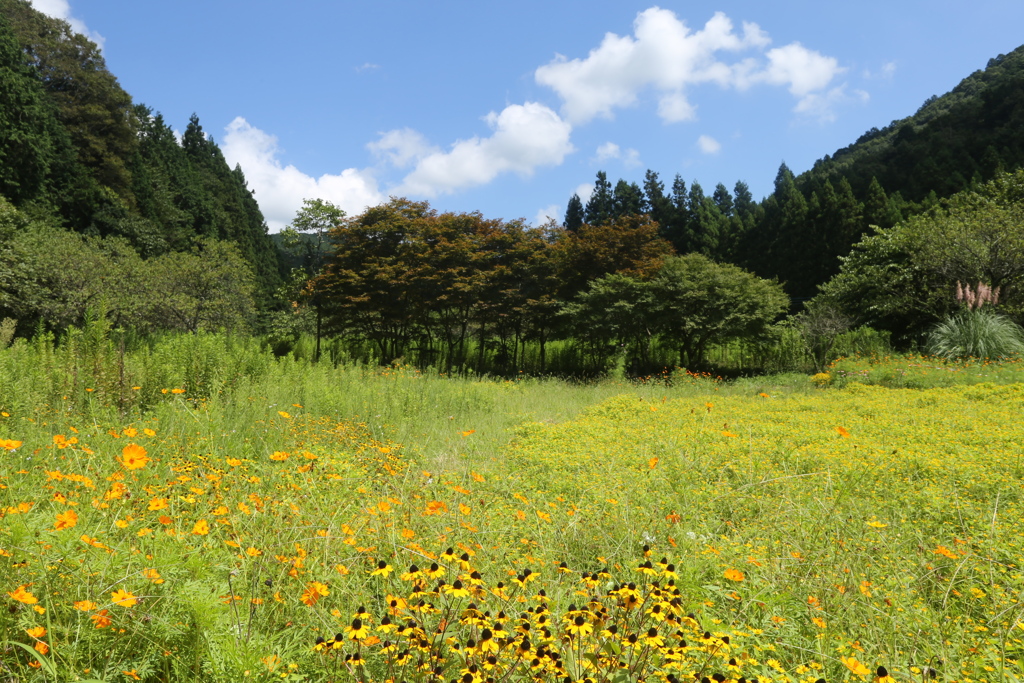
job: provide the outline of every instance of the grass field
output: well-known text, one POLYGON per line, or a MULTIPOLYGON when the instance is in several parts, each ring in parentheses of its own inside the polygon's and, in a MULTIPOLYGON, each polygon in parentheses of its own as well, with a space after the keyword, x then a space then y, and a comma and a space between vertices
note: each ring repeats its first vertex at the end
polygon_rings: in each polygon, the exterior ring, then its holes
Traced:
MULTIPOLYGON (((794 376, 724 382, 679 373, 671 381, 568 383, 552 380, 499 381, 444 378, 401 367, 378 369, 268 362, 258 372, 224 381, 139 386, 146 403, 117 401, 79 382, 55 395, 49 387, 14 385, 11 365, 0 388, 0 592, 0 680, 419 681, 680 681, 1003 680, 1024 677, 1021 556, 1024 386, 1012 383, 904 389, 825 378, 794 376)), ((1011 366, 994 380, 1015 379, 1011 366)))

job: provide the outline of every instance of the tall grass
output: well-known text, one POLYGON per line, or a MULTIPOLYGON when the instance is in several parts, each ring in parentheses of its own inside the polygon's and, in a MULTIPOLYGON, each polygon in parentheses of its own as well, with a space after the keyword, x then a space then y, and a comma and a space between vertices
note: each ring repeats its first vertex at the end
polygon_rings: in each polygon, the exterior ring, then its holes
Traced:
POLYGON ((948 359, 976 358, 981 359, 995 359, 1018 355, 1024 352, 1024 330, 1008 318, 983 308, 976 308, 959 313, 936 325, 929 334, 927 346, 930 353, 948 359))

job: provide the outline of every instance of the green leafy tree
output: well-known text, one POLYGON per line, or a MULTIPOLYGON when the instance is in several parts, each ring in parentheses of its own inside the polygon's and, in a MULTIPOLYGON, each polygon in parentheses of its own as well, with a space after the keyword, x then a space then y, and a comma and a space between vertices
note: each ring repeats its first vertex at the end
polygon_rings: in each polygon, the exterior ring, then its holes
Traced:
POLYGON ((634 360, 630 364, 634 370, 647 369, 650 365, 650 349, 663 313, 656 299, 656 292, 649 282, 621 274, 609 274, 590 282, 587 289, 562 307, 562 314, 568 321, 568 328, 573 338, 587 350, 593 370, 603 371, 612 357, 622 352, 630 354, 634 360))
POLYGON ((377 346, 380 362, 387 363, 404 355, 423 320, 424 302, 418 280, 422 272, 431 267, 421 256, 422 235, 436 214, 426 202, 412 202, 403 198, 392 198, 389 202, 369 209, 331 231, 330 236, 335 248, 319 279, 327 300, 329 324, 332 330, 367 340, 377 346))
POLYGON ((315 340, 314 361, 320 360, 325 305, 322 286, 319 279, 330 252, 330 232, 342 225, 346 214, 341 208, 328 201, 320 199, 305 199, 291 224, 283 232, 283 240, 285 247, 291 251, 300 253, 303 265, 301 269, 301 278, 295 280, 303 283, 300 291, 293 292, 294 298, 308 304, 314 312, 314 330, 315 340))
POLYGON ((703 368, 706 364, 706 353, 709 345, 737 339, 754 339, 765 334, 769 326, 785 312, 790 302, 778 283, 760 278, 731 264, 719 264, 700 254, 693 253, 668 258, 650 283, 659 306, 660 333, 664 343, 676 345, 680 353, 680 366, 688 368, 703 368))
POLYGON ((861 323, 892 331, 897 340, 905 343, 922 340, 927 330, 952 312, 954 305, 953 291, 957 282, 970 283, 981 281, 1003 291, 1002 309, 1016 316, 1024 310, 1024 170, 995 179, 983 185, 978 192, 962 192, 928 213, 912 217, 888 229, 878 229, 855 245, 851 253, 843 258, 839 274, 822 287, 820 298, 832 302, 861 323))
POLYGON ((147 265, 151 280, 150 291, 153 298, 152 309, 162 327, 193 333, 201 331, 239 330, 243 331, 251 329, 255 314, 255 280, 252 267, 242 255, 236 245, 225 241, 208 239, 203 241, 191 252, 168 253, 150 260, 147 265))
POLYGON ((665 257, 673 252, 671 245, 659 237, 657 224, 645 215, 632 215, 619 218, 610 223, 599 225, 584 224, 577 233, 563 232, 557 235, 553 246, 554 256, 558 264, 559 300, 568 301, 587 288, 589 282, 612 273, 643 277, 653 274, 661 265, 665 257))

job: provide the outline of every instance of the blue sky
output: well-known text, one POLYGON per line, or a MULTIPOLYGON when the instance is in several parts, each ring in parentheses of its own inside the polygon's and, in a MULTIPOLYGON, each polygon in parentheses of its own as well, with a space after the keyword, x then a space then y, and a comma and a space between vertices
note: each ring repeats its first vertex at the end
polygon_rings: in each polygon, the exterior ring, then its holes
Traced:
POLYGON ((1019 0, 864 0, 860 3, 726 0, 713 4, 689 2, 566 2, 360 1, 178 0, 172 3, 117 0, 32 0, 38 10, 67 19, 102 45, 108 66, 135 100, 161 112, 172 127, 182 131, 194 111, 232 164, 240 162, 273 233, 288 224, 305 197, 327 198, 353 214, 394 194, 427 200, 440 211, 480 211, 487 217, 561 220, 572 192, 588 193, 597 170, 641 184, 646 168, 656 170, 668 187, 676 173, 710 193, 718 182, 746 181, 757 199, 769 193, 780 161, 798 173, 875 127, 912 114, 928 96, 944 93, 989 60, 1024 43, 1024 3, 1019 0))

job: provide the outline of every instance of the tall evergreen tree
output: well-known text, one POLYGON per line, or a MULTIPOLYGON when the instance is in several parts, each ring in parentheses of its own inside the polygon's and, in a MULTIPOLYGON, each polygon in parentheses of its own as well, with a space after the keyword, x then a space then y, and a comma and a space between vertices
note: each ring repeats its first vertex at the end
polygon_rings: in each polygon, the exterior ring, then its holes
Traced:
POLYGON ((869 185, 864 201, 864 217, 865 227, 873 225, 885 229, 890 228, 902 219, 899 210, 886 194, 877 178, 873 176, 869 185))
POLYGON ((635 183, 628 183, 624 180, 619 179, 613 191, 612 208, 612 216, 616 218, 632 215, 640 215, 644 213, 643 206, 644 202, 642 192, 639 186, 635 183))
POLYGON ((670 199, 671 212, 667 225, 663 226, 662 233, 674 247, 677 253, 683 254, 691 251, 691 246, 688 240, 687 229, 688 214, 687 205, 687 191, 686 184, 680 175, 676 174, 673 180, 670 199))
POLYGON ((665 194, 665 188, 657 173, 651 170, 647 170, 644 181, 645 208, 653 220, 659 224, 662 236, 666 236, 666 231, 671 221, 673 208, 671 201, 665 194))
POLYGON ((584 221, 585 212, 583 204, 578 194, 574 193, 570 198, 568 203, 564 220, 564 227, 573 232, 577 231, 584 221))
POLYGON ((607 178, 607 174, 603 171, 598 171, 593 192, 586 205, 585 212, 585 222, 591 225, 602 225, 611 221, 614 207, 612 187, 607 178))
POLYGON ((0 194, 18 206, 43 194, 57 153, 68 154, 70 150, 60 148, 64 132, 56 118, 54 110, 45 93, 34 69, 28 62, 6 18, 0 13, 0 108, 0 194))

